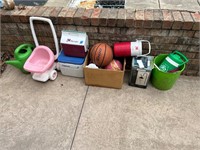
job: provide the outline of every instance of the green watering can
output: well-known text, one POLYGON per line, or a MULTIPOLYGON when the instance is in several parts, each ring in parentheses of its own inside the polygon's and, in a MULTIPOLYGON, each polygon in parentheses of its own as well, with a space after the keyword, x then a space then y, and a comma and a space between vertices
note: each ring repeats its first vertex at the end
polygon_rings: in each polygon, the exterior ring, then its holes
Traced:
POLYGON ((28 72, 24 70, 23 65, 24 67, 24 64, 28 58, 31 54, 34 48, 34 45, 30 44, 23 44, 19 46, 15 49, 14 54, 14 60, 10 60, 5 62, 7 64, 9 64, 19 69, 24 73, 28 73, 28 72))
POLYGON ((174 51, 168 55, 160 65, 159 64, 159 69, 164 72, 169 72, 177 69, 181 66, 189 61, 185 55, 180 52, 176 50, 174 51))

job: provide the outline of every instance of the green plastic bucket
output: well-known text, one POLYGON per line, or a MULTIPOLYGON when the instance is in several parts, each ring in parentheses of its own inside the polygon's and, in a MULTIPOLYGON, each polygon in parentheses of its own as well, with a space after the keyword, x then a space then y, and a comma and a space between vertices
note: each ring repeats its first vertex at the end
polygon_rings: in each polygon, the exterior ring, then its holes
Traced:
POLYGON ((185 64, 184 64, 179 67, 179 71, 173 72, 174 73, 165 72, 161 71, 158 67, 168 55, 169 54, 161 54, 157 56, 154 59, 154 69, 152 70, 151 81, 152 85, 156 88, 160 90, 168 90, 172 88, 176 81, 179 77, 182 72, 185 68, 185 64))

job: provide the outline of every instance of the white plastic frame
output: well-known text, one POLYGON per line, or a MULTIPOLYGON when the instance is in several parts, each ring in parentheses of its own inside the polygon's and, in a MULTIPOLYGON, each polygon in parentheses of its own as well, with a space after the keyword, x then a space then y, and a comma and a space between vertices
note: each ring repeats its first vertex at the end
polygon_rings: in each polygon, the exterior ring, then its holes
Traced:
POLYGON ((37 39, 33 23, 34 20, 41 21, 43 21, 49 23, 50 26, 52 31, 53 36, 56 49, 56 53, 54 57, 55 61, 58 57, 59 53, 59 48, 57 36, 55 30, 55 29, 51 20, 47 18, 41 17, 31 17, 29 18, 30 24, 30 26, 32 34, 35 44, 36 47, 39 46, 38 39, 37 39))

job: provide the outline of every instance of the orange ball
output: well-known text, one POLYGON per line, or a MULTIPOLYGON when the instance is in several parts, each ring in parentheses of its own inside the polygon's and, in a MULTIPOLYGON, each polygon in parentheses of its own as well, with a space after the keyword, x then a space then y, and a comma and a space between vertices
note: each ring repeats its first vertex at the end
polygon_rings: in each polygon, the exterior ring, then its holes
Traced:
POLYGON ((104 43, 98 43, 96 44, 90 49, 89 54, 91 61, 97 65, 99 67, 103 67, 109 64, 113 59, 113 51, 112 49, 108 44, 104 43))

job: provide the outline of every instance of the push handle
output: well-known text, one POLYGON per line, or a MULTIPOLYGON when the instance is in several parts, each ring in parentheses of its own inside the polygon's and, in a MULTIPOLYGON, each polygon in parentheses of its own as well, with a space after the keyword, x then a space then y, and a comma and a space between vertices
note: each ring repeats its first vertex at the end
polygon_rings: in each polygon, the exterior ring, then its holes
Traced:
POLYGON ((187 57, 182 53, 177 50, 175 50, 171 53, 176 54, 178 54, 183 60, 184 62, 180 65, 182 65, 188 62, 189 61, 187 57))
POLYGON ((42 17, 31 17, 29 18, 30 24, 30 26, 33 38, 36 46, 40 46, 39 45, 36 35, 33 23, 34 20, 41 21, 43 21, 49 23, 50 26, 52 31, 53 36, 56 49, 56 53, 54 57, 56 61, 57 57, 58 59, 59 52, 59 48, 57 36, 52 22, 50 19, 42 17))
POLYGON ((147 42, 149 46, 149 52, 145 54, 141 54, 143 55, 147 55, 150 54, 151 50, 151 45, 149 41, 145 40, 139 40, 142 42, 147 42))

